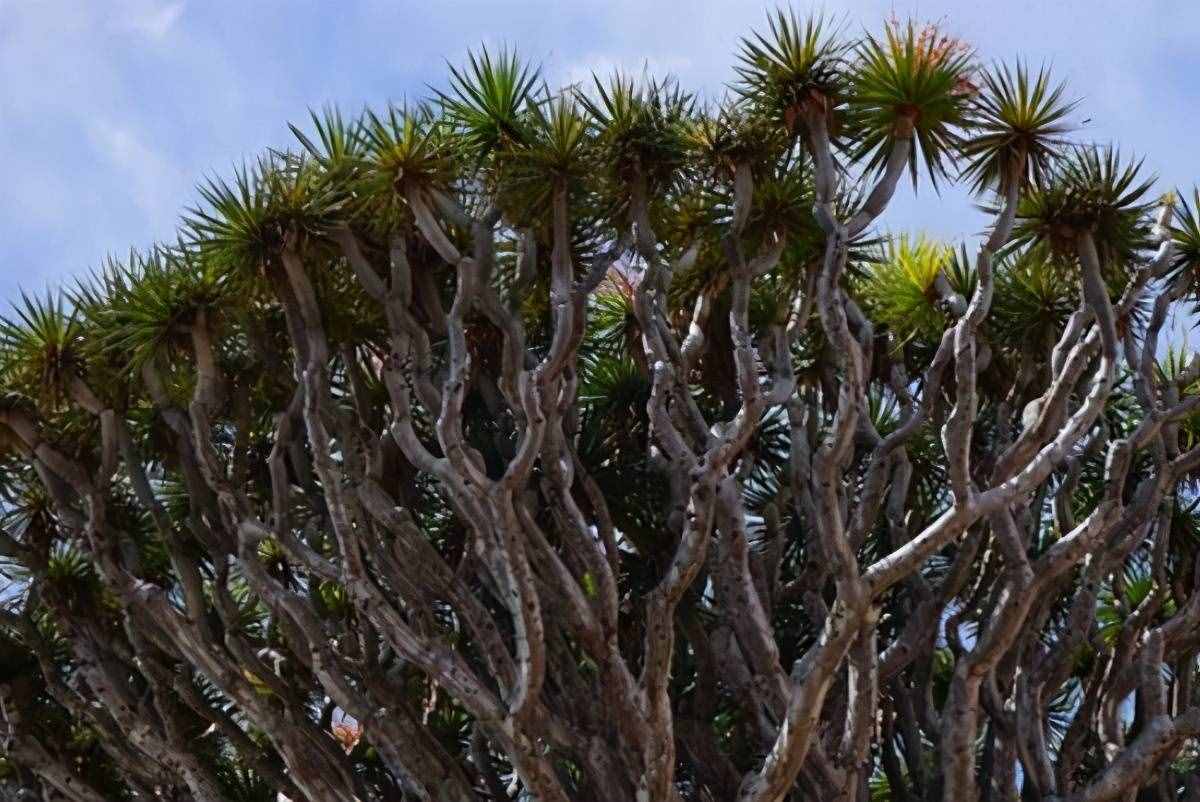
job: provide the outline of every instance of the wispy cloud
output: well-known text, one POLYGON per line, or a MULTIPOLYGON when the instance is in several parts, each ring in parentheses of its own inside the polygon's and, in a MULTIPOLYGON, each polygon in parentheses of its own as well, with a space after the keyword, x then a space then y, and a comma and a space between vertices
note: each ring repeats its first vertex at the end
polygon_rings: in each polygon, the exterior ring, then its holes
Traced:
POLYGON ((175 196, 181 185, 186 185, 187 178, 180 166, 164 155, 161 151, 145 141, 135 128, 102 118, 93 120, 88 125, 89 138, 96 152, 109 162, 117 174, 125 179, 124 187, 146 218, 157 223, 166 223, 175 217, 174 207, 182 200, 175 196))
POLYGON ((175 26, 184 12, 185 4, 182 0, 176 0, 175 2, 146 4, 142 7, 133 8, 125 19, 125 23, 130 30, 146 35, 152 39, 159 40, 165 38, 175 26))
POLYGON ((659 78, 687 74, 693 70, 693 60, 686 56, 678 56, 664 59, 648 54, 638 57, 624 54, 596 52, 587 54, 576 61, 568 64, 561 70, 563 82, 570 84, 580 84, 590 87, 595 76, 603 80, 617 72, 633 78, 644 74, 659 78))

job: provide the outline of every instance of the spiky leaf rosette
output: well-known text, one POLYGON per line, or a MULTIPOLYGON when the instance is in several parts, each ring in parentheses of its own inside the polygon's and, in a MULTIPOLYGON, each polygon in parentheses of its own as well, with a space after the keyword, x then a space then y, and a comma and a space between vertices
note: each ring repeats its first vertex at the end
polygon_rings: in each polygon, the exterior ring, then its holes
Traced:
MULTIPOLYGON (((681 251, 699 241, 708 245, 715 243, 717 238, 717 221, 723 219, 727 212, 727 196, 706 182, 687 182, 677 193, 670 194, 651 206, 652 221, 655 229, 667 245, 673 245, 681 251)), ((708 252, 712 247, 705 247, 703 251, 708 252)))
POLYGON ((290 129, 308 155, 319 164, 324 171, 335 175, 338 181, 352 181, 365 155, 365 143, 360 123, 356 121, 347 121, 336 107, 326 107, 319 113, 310 110, 311 133, 307 133, 294 124, 289 124, 290 129))
POLYGON ((43 298, 22 293, 20 302, 14 305, 10 314, 0 319, 0 382, 5 388, 16 391, 36 401, 45 409, 56 408, 65 397, 68 383, 81 364, 81 330, 76 312, 69 308, 63 295, 48 292, 43 298))
POLYGON ((1013 344, 1017 351, 1030 347, 1030 337, 1056 338, 1079 302, 1079 284, 1072 272, 1067 270, 1044 248, 1035 248, 1016 253, 1010 253, 996 267, 996 288, 988 328, 992 343, 1013 344))
POLYGON ((411 107, 389 106, 385 114, 379 115, 368 109, 360 125, 360 135, 363 145, 362 167, 354 187, 357 202, 353 210, 366 227, 385 233, 408 227, 413 220, 403 196, 409 190, 445 190, 454 182, 456 147, 449 124, 428 105, 411 107))
POLYGON ((645 358, 641 343, 641 333, 634 310, 635 280, 622 271, 614 269, 608 275, 590 302, 590 324, 586 346, 590 352, 607 356, 625 355, 644 364, 645 358))
POLYGON ((587 110, 594 128, 599 167, 613 184, 612 189, 619 198, 629 191, 628 183, 636 177, 645 182, 645 191, 652 195, 675 182, 688 157, 687 125, 695 104, 692 96, 682 91, 674 80, 657 80, 647 77, 640 81, 616 72, 605 82, 593 74, 593 93, 577 92, 580 102, 587 110))
POLYGON ((1164 381, 1173 384, 1180 384, 1179 389, 1183 395, 1194 395, 1200 388, 1200 379, 1193 378, 1190 382, 1186 382, 1184 378, 1190 378, 1189 373, 1195 362, 1200 356, 1188 348, 1186 342, 1180 346, 1172 344, 1168 346, 1165 353, 1157 362, 1155 366, 1155 374, 1164 381))
POLYGON ((872 318, 885 326, 895 337, 899 346, 916 339, 931 340, 939 336, 947 324, 947 317, 936 286, 938 276, 951 268, 954 262, 954 252, 951 247, 921 235, 915 237, 903 234, 884 245, 881 260, 854 286, 857 296, 872 318))
POLYGON ((779 9, 768 18, 769 32, 756 32, 741 40, 736 91, 761 113, 790 133, 800 131, 806 111, 814 110, 825 116, 832 128, 835 107, 844 99, 847 91, 847 73, 846 56, 851 46, 839 40, 839 32, 824 15, 813 15, 800 21, 792 10, 779 9))
POLYGON ((1021 184, 1044 185, 1053 162, 1063 149, 1063 136, 1069 129, 1066 119, 1077 103, 1064 100, 1065 83, 1052 84, 1048 71, 1043 68, 1034 77, 1024 64, 1018 63, 1014 69, 1004 64, 986 71, 982 74, 982 89, 974 99, 971 111, 971 131, 962 144, 962 155, 966 162, 961 175, 970 182, 972 191, 978 194, 991 188, 1003 196, 1014 179, 1021 184))
POLYGON ((1092 234, 1103 265, 1107 271, 1117 269, 1147 245, 1149 232, 1147 215, 1150 205, 1143 201, 1155 178, 1141 178, 1141 160, 1126 162, 1112 146, 1075 146, 1055 165, 1043 186, 1031 188, 1022 198, 1018 206, 1013 242, 1017 246, 1047 245, 1054 253, 1070 257, 1074 255, 1078 236, 1086 231, 1092 234))
POLYGON ((815 194, 811 170, 802 162, 795 164, 788 162, 771 173, 761 176, 756 180, 745 232, 747 240, 754 247, 776 232, 787 231, 788 235, 814 251, 821 247, 824 236, 812 212, 815 194))
POLYGON ((289 236, 311 237, 320 235, 336 221, 348 202, 348 189, 332 180, 314 159, 300 155, 274 152, 258 160, 255 167, 236 169, 232 184, 216 178, 210 180, 199 190, 204 203, 189 210, 184 221, 193 246, 219 270, 244 276, 253 275, 273 261, 289 236))
POLYGON ((1168 275, 1170 281, 1182 281, 1187 284, 1191 293, 1200 299, 1200 188, 1193 188, 1191 202, 1185 197, 1178 197, 1176 201, 1172 231, 1174 249, 1168 275))
POLYGON ((591 127, 586 108, 572 93, 564 93, 554 97, 528 103, 524 124, 524 141, 513 147, 503 163, 500 195, 503 207, 517 225, 535 225, 548 219, 551 198, 556 188, 579 189, 582 182, 594 173, 598 165, 595 159, 591 127))
POLYGON ((233 285, 212 261, 202 258, 195 250, 158 248, 147 254, 132 254, 126 265, 112 261, 91 290, 81 295, 81 307, 89 328, 89 346, 99 356, 120 355, 128 372, 136 374, 143 364, 160 356, 168 357, 188 352, 191 324, 201 312, 216 319, 233 296, 233 285))
POLYGON ((780 273, 771 273, 759 279, 753 286, 750 293, 748 316, 751 329, 759 336, 765 336, 770 327, 786 324, 793 307, 788 301, 795 295, 795 285, 799 278, 794 271, 791 276, 780 273))
POLYGON ((526 138, 524 114, 540 77, 540 70, 523 61, 515 52, 503 49, 494 55, 485 46, 477 53, 469 53, 467 66, 451 67, 450 91, 439 93, 445 119, 457 130, 464 154, 478 166, 488 159, 524 142, 526 138))
POLYGON ((914 144, 907 161, 915 185, 921 162, 933 182, 949 176, 949 167, 958 154, 962 130, 970 124, 970 102, 975 89, 972 79, 974 53, 966 44, 932 24, 889 22, 882 38, 870 35, 859 45, 848 111, 856 144, 852 153, 854 160, 864 162, 868 173, 883 169, 897 138, 912 136, 914 144))
POLYGON ((704 113, 691 122, 687 135, 689 146, 693 154, 693 162, 702 177, 724 182, 732 179, 737 165, 743 164, 760 171, 768 165, 773 165, 785 148, 778 128, 762 117, 752 114, 743 105, 725 104, 712 113, 704 113))

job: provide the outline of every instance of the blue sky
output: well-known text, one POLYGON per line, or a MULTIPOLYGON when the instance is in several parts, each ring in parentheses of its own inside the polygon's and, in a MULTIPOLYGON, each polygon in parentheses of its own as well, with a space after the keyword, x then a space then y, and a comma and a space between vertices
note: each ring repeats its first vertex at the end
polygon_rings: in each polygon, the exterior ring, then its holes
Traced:
MULTIPOLYGON (((303 121, 309 108, 332 102, 348 111, 426 95, 428 84, 442 85, 446 59, 458 63, 471 46, 508 43, 542 64, 554 84, 618 68, 675 74, 687 86, 717 97, 728 78, 739 36, 764 23, 767 3, 708 0, 670 5, 628 0, 489 2, 462 0, 316 2, 300 0, 0 0, 0 162, 5 188, 0 194, 0 301, 84 274, 107 255, 171 238, 180 209, 195 200, 194 186, 208 173, 228 174, 233 166, 266 148, 290 143, 287 121, 303 121)), ((1089 118, 1079 136, 1118 143, 1141 156, 1166 187, 1189 187, 1200 179, 1200 6, 1196 0, 1067 0, 1057 3, 1012 0, 990 3, 851 0, 796 8, 820 8, 844 16, 850 29, 875 28, 890 14, 937 20, 975 45, 985 61, 1021 56, 1034 64, 1048 61, 1082 101, 1076 122, 1089 118)), ((946 238, 971 236, 984 222, 962 193, 923 191, 919 198, 901 197, 884 222, 892 230, 922 229, 946 238)))

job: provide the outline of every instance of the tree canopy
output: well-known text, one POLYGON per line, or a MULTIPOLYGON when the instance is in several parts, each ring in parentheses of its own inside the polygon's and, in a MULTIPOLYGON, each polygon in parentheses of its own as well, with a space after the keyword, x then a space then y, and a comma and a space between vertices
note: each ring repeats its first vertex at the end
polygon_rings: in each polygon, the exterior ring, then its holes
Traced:
POLYGON ((1138 158, 1071 133, 1072 95, 1046 71, 1018 61, 991 64, 940 26, 892 20, 861 36, 831 18, 780 10, 741 42, 726 96, 706 101, 668 78, 616 73, 558 89, 512 50, 476 50, 429 99, 347 117, 331 108, 292 128, 296 141, 201 187, 174 240, 115 259, 63 289, 22 298, 0 324, 0 796, 13 799, 349 802, 511 800, 558 802, 1006 801, 1200 801, 1200 356, 1164 339, 1165 324, 1200 300, 1200 192, 1158 193, 1138 158), (989 220, 977 243, 887 233, 887 206, 906 180, 936 209, 942 185, 968 186, 989 220))

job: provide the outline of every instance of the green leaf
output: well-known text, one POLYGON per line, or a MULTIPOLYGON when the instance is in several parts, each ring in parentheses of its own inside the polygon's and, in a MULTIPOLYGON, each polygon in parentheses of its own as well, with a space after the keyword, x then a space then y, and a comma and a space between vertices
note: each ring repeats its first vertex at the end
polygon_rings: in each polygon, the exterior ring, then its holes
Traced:
POLYGON ((970 125, 970 101, 976 89, 972 79, 974 53, 965 43, 941 30, 937 25, 889 22, 881 39, 869 34, 857 50, 858 59, 849 100, 849 137, 855 142, 851 158, 864 164, 868 173, 882 171, 898 137, 912 136, 914 144, 909 154, 909 167, 915 186, 920 162, 934 183, 949 175, 949 166, 957 156, 963 130, 970 125))
POLYGON ((741 40, 739 63, 735 68, 739 78, 734 87, 741 97, 749 101, 756 110, 792 134, 802 129, 805 109, 816 108, 831 119, 835 107, 847 93, 848 82, 846 57, 852 46, 839 40, 841 32, 823 14, 814 14, 800 21, 793 11, 780 8, 768 16, 769 30, 766 34, 757 32, 741 40))
POLYGON ((468 53, 468 65, 459 69, 451 65, 451 91, 438 93, 447 119, 461 134, 465 150, 479 163, 495 153, 525 142, 526 138, 522 116, 540 77, 540 70, 522 61, 515 52, 504 49, 494 56, 485 46, 477 53, 468 53))
POLYGON ((965 162, 960 176, 971 182, 972 191, 977 193, 992 189, 1003 195, 1014 179, 1021 185, 1044 185, 1049 176, 1053 160, 1060 155, 1064 143, 1063 135, 1070 130, 1065 120, 1077 103, 1064 101, 1065 84, 1052 85, 1049 74, 1043 67, 1034 77, 1023 63, 1018 63, 1014 69, 1004 64, 984 72, 982 90, 974 100, 971 111, 971 131, 962 148, 965 162), (1017 166, 1023 163, 1025 168, 1018 174, 1017 166))

